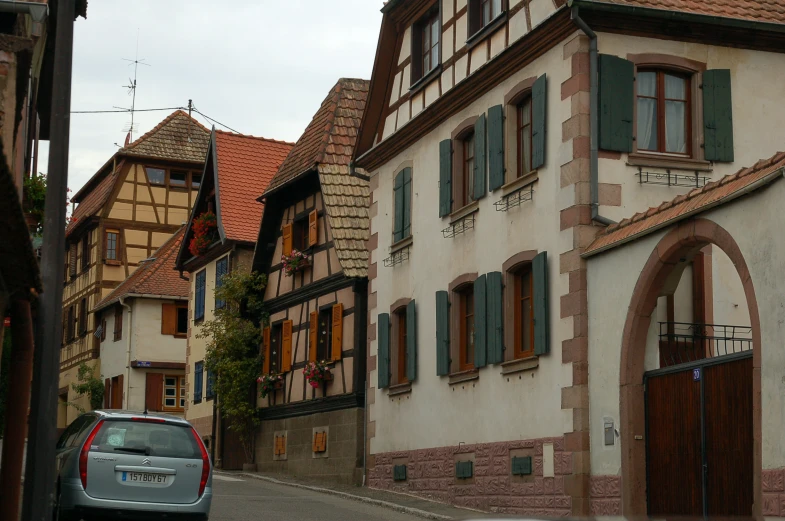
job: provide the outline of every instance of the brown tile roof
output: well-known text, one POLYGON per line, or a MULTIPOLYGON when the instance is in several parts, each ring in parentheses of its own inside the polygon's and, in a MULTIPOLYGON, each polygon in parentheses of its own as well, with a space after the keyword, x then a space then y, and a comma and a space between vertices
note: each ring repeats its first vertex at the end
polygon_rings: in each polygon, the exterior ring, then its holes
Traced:
POLYGON ((269 192, 307 172, 316 168, 320 164, 349 166, 368 93, 369 81, 365 80, 342 78, 334 86, 293 148, 268 187, 269 192))
POLYGON ((93 311, 97 311, 115 303, 122 297, 130 295, 140 295, 157 296, 162 298, 181 297, 187 298, 189 294, 189 281, 180 277, 180 273, 175 270, 175 261, 184 233, 184 227, 182 227, 153 254, 154 260, 146 262, 138 268, 116 288, 96 305, 93 311))
POLYGON ((268 185, 294 144, 275 140, 215 130, 217 164, 218 168, 218 197, 219 219, 227 239, 239 241, 253 242, 257 240, 263 209, 263 205, 255 200, 266 190, 268 185))
POLYGON ((366 242, 369 238, 369 217, 370 191, 368 181, 350 174, 349 164, 351 160, 368 94, 369 81, 356 79, 340 79, 320 107, 271 182, 265 195, 283 186, 309 171, 316 169, 318 173, 329 225, 331 229, 338 258, 345 275, 349 277, 367 277, 368 255, 366 242))
POLYGON ((785 23, 785 4, 780 0, 593 0, 593 3, 600 3, 615 4, 672 11, 680 11, 703 15, 781 24, 785 23))
POLYGON ((771 158, 760 161, 753 166, 743 169, 736 173, 707 184, 703 187, 694 189, 685 195, 681 195, 660 205, 634 215, 608 227, 594 241, 582 255, 586 257, 617 246, 621 243, 647 234, 728 201, 736 197, 759 181, 768 178, 773 179, 785 172, 785 152, 780 152, 771 158))
POLYGON ((119 150, 118 153, 130 156, 145 157, 178 161, 203 162, 205 158, 210 134, 209 130, 182 110, 177 110, 152 129, 127 146, 119 150))
POLYGON ((102 179, 94 189, 81 195, 83 197, 71 215, 71 220, 66 229, 67 238, 75 228, 80 225, 83 220, 93 215, 103 207, 110 195, 114 186, 117 176, 117 172, 112 172, 102 179))

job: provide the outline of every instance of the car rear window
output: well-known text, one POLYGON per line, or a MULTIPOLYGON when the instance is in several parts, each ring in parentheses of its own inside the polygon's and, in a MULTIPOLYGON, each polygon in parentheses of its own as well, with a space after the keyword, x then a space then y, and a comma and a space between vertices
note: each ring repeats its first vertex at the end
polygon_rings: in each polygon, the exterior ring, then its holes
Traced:
POLYGON ((191 427, 186 425, 138 421, 117 420, 104 422, 90 447, 91 451, 117 454, 127 453, 135 453, 152 456, 193 459, 201 459, 201 450, 191 432, 191 427))

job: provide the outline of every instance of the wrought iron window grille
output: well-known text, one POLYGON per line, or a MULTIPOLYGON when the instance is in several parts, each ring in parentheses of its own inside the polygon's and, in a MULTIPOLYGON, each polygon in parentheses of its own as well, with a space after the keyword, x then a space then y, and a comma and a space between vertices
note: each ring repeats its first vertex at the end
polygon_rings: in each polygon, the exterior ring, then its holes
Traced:
POLYGON ((637 175, 639 178, 639 184, 648 184, 666 186, 699 188, 705 185, 710 181, 710 177, 702 176, 696 171, 693 173, 673 173, 671 169, 668 169, 664 172, 654 172, 644 171, 639 167, 637 175))
POLYGON ((523 187, 511 193, 504 196, 498 201, 497 200, 494 204, 496 211, 505 212, 512 208, 519 206, 524 202, 533 200, 533 193, 534 195, 533 184, 528 187, 523 187))
POLYGON ((401 264, 409 259, 409 253, 410 245, 403 248, 394 252, 387 258, 383 260, 383 265, 386 267, 393 267, 401 264))
POLYGON ((453 238, 458 235, 464 233, 469 230, 474 229, 475 221, 474 214, 471 214, 452 224, 446 228, 442 230, 444 238, 453 238))
POLYGON ((748 326, 671 322, 660 322, 659 346, 661 363, 663 367, 668 367, 704 359, 712 358, 752 351, 752 328, 748 326))

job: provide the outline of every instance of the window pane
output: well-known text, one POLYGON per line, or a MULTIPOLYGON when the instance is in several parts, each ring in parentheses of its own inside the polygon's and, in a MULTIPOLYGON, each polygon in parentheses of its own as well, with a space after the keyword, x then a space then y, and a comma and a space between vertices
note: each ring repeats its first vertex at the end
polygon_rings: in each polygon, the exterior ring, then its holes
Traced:
MULTIPOLYGON (((531 350, 531 299, 524 299, 521 304, 521 312, 522 316, 520 317, 521 325, 521 332, 522 336, 521 343, 521 349, 523 353, 531 350)), ((524 279, 528 279, 528 276, 524 276, 524 279)))
POLYGON ((683 78, 667 74, 665 74, 665 96, 667 99, 686 100, 686 80, 683 78))
POLYGON ((184 307, 179 307, 181 308, 177 308, 177 334, 187 334, 188 326, 188 309, 184 307))
POLYGON ((521 174, 527 173, 532 169, 530 168, 531 162, 531 125, 526 125, 521 131, 521 170, 521 174))
POLYGON ((482 24, 483 26, 487 24, 490 20, 491 18, 490 8, 491 9, 491 1, 487 1, 483 3, 482 9, 483 13, 482 18, 483 22, 482 24))
POLYGON ((434 46, 438 45, 439 41, 439 25, 438 18, 436 18, 432 21, 431 30, 431 45, 434 46))
POLYGON ((177 395, 176 390, 176 389, 172 387, 173 388, 166 388, 165 391, 165 396, 170 397, 174 397, 177 395))
POLYGON ((521 124, 526 125, 531 123, 531 98, 527 98, 526 100, 519 105, 520 114, 521 118, 521 124))
POLYGON ((657 103, 656 99, 642 98, 638 98, 637 115, 637 141, 638 149, 645 150, 658 150, 657 103))
POLYGON ((501 12, 502 8, 502 1, 500 0, 493 0, 493 17, 494 17, 498 16, 501 12))
POLYGON ((430 53, 426 53, 423 58, 423 74, 424 74, 428 73, 431 69, 430 53))
POLYGON ((686 103, 677 101, 665 101, 665 110, 666 152, 677 153, 687 153, 686 130, 686 103))
POLYGON ((171 171, 170 176, 170 186, 185 187, 187 184, 187 172, 181 171, 171 171))
POLYGON ((165 381, 165 385, 168 386, 175 386, 176 384, 176 378, 172 377, 166 377, 165 381))
POLYGON ((150 184, 157 184, 161 185, 165 184, 165 170, 156 168, 145 168, 150 184))
POLYGON ((428 49, 430 46, 430 28, 428 24, 426 24, 423 28, 423 49, 428 49))
POLYGON ((437 43, 431 50, 431 61, 432 67, 435 67, 439 62, 439 58, 438 56, 439 48, 437 43))
POLYGON ((180 408, 184 408, 185 406, 185 399, 182 399, 181 397, 180 402, 180 408))
POLYGON ((199 188, 201 183, 202 175, 203 174, 196 173, 192 173, 192 188, 199 188))
POLYGON ((166 398, 165 401, 165 406, 168 407, 172 407, 172 408, 176 407, 176 399, 174 398, 166 398))
POLYGON ((638 90, 638 96, 644 96, 655 97, 657 94, 657 72, 639 72, 636 79, 638 90))

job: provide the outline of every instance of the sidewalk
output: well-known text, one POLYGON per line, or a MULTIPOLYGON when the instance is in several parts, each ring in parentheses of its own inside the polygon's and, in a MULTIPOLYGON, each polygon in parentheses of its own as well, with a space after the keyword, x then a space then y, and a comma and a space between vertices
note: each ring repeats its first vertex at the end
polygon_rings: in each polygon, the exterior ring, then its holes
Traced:
POLYGON ((283 475, 270 475, 258 473, 228 472, 216 471, 225 474, 233 474, 285 485, 311 490, 315 492, 331 494, 358 501, 374 504, 427 519, 441 520, 497 519, 509 517, 504 515, 493 514, 455 507, 450 505, 424 499, 410 495, 358 486, 329 483, 313 479, 299 478, 283 475))

